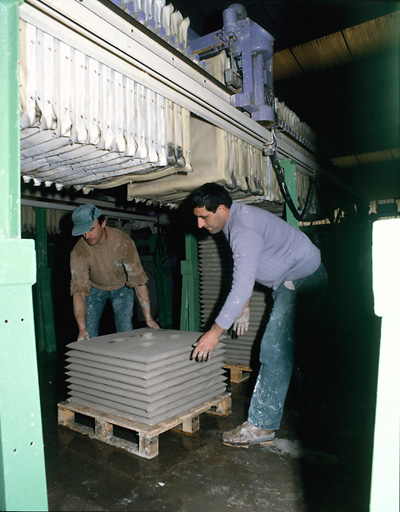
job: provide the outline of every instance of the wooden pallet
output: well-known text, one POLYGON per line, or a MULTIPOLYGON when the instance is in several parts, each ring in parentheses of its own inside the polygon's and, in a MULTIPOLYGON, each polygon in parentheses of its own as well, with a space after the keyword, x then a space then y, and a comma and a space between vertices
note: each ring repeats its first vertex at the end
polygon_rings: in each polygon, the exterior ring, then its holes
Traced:
POLYGON ((169 430, 174 430, 188 434, 193 434, 199 430, 200 426, 199 415, 204 412, 221 416, 228 416, 231 412, 232 401, 230 393, 226 393, 176 416, 152 426, 139 422, 133 421, 67 401, 58 404, 58 424, 72 430, 144 458, 151 459, 157 456, 159 452, 159 435, 169 430), (114 435, 113 430, 114 425, 136 433, 138 437, 138 442, 128 441, 114 435), (94 419, 94 428, 76 422, 75 413, 94 419))
POLYGON ((252 369, 248 367, 240 365, 234 364, 227 364, 223 367, 230 370, 230 382, 235 383, 241 383, 247 381, 250 377, 249 371, 250 372, 252 372, 252 369))

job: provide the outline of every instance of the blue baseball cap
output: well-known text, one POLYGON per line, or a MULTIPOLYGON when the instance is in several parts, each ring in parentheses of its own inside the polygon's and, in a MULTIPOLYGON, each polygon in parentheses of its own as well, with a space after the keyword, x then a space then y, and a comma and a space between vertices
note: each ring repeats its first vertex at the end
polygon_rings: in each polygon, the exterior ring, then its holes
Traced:
POLYGON ((72 220, 74 225, 72 231, 72 236, 78 236, 83 234, 89 231, 93 225, 95 220, 102 215, 102 211, 95 206, 91 204, 86 204, 80 206, 76 208, 72 214, 72 220))

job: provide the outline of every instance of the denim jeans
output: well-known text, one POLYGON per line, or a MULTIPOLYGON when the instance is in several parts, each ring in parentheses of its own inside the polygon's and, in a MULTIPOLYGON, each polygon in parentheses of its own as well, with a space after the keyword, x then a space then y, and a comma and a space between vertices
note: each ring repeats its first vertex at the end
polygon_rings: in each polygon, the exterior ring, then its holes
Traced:
POLYGON ((100 319, 104 309, 107 300, 110 299, 114 314, 115 327, 117 332, 124 332, 133 330, 132 322, 134 299, 134 290, 125 286, 116 290, 104 291, 91 286, 89 295, 86 298, 86 328, 90 338, 99 336, 99 327, 100 319))
POLYGON ((260 351, 260 369, 251 399, 248 415, 248 421, 253 425, 264 429, 275 430, 279 428, 283 412, 284 403, 290 382, 294 364, 294 348, 296 335, 303 334, 313 329, 317 319, 320 304, 327 285, 328 277, 324 266, 321 262, 320 267, 311 275, 305 278, 293 281, 293 286, 288 283, 282 283, 272 294, 274 302, 269 320, 261 342, 260 351))

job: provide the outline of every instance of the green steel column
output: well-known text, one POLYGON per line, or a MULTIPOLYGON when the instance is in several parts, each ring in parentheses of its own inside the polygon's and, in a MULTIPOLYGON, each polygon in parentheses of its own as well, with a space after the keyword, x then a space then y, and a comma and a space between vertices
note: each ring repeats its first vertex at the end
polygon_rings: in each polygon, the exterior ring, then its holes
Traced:
POLYGON ((47 231, 46 210, 42 208, 34 208, 35 214, 36 245, 37 265, 36 303, 37 309, 36 319, 38 342, 38 350, 50 353, 57 351, 54 320, 53 306, 51 288, 51 270, 47 265, 47 231))
POLYGON ((19 53, 19 0, 0 0, 0 138, 1 142, 0 153, 0 500, 0 510, 37 511, 48 511, 43 443, 32 304, 32 285, 35 281, 36 273, 34 241, 20 239, 21 218, 20 210, 19 79, 18 57, 19 53))
POLYGON ((0 7, 0 85, 1 89, 0 104, 1 123, 0 128, 1 137, 0 170, 1 187, 0 192, 2 198, 0 205, 0 238, 15 238, 20 236, 20 189, 19 152, 20 145, 19 140, 19 95, 17 95, 19 83, 17 75, 19 71, 18 65, 19 45, 17 27, 19 2, 15 0, 0 0, 0 7), (10 164, 9 159, 13 159, 14 170, 19 172, 6 172, 10 164), (6 190, 10 195, 5 195, 6 190))
POLYGON ((151 253, 153 254, 154 264, 154 272, 156 284, 157 295, 157 299, 159 307, 160 326, 164 328, 171 328, 173 323, 172 318, 172 303, 170 279, 170 262, 168 257, 166 257, 166 252, 165 241, 163 237, 153 234, 150 239, 151 243, 151 253))
POLYGON ((160 254, 161 247, 160 246, 163 242, 156 234, 152 234, 149 239, 145 241, 139 240, 135 242, 136 247, 147 246, 149 247, 149 251, 153 256, 153 262, 146 261, 144 266, 149 267, 150 272, 154 275, 155 280, 157 300, 159 311, 159 323, 162 328, 171 328, 173 324, 172 315, 172 302, 170 280, 170 266, 169 259, 160 254))
POLYGON ((170 275, 170 270, 168 262, 160 266, 154 265, 154 271, 156 283, 157 297, 159 308, 160 326, 163 328, 172 328, 173 323, 172 318, 172 303, 171 298, 170 275))
MULTIPOLYGON (((285 181, 289 192, 295 206, 298 207, 297 193, 296 172, 296 168, 295 164, 292 160, 288 159, 280 160, 280 164, 284 171, 285 181)), ((298 222, 292 213, 289 207, 286 204, 286 219, 289 224, 297 228, 299 224, 298 222)))
POLYGON ((198 257, 197 240, 195 236, 191 234, 185 234, 185 240, 186 260, 181 262, 182 284, 182 291, 181 314, 180 329, 188 331, 200 331, 200 307, 198 261, 198 257))

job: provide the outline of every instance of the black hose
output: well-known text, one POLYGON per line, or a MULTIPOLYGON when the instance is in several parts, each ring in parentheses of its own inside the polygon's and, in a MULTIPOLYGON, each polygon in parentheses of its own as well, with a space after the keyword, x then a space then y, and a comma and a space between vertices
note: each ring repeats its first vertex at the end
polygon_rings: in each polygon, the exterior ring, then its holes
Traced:
POLYGON ((314 176, 309 176, 310 183, 307 195, 305 206, 301 214, 298 211, 291 197, 284 178, 284 174, 279 162, 276 152, 273 152, 270 156, 272 164, 276 174, 282 194, 283 194, 285 201, 296 220, 301 221, 307 220, 312 201, 315 185, 315 181, 314 176))

